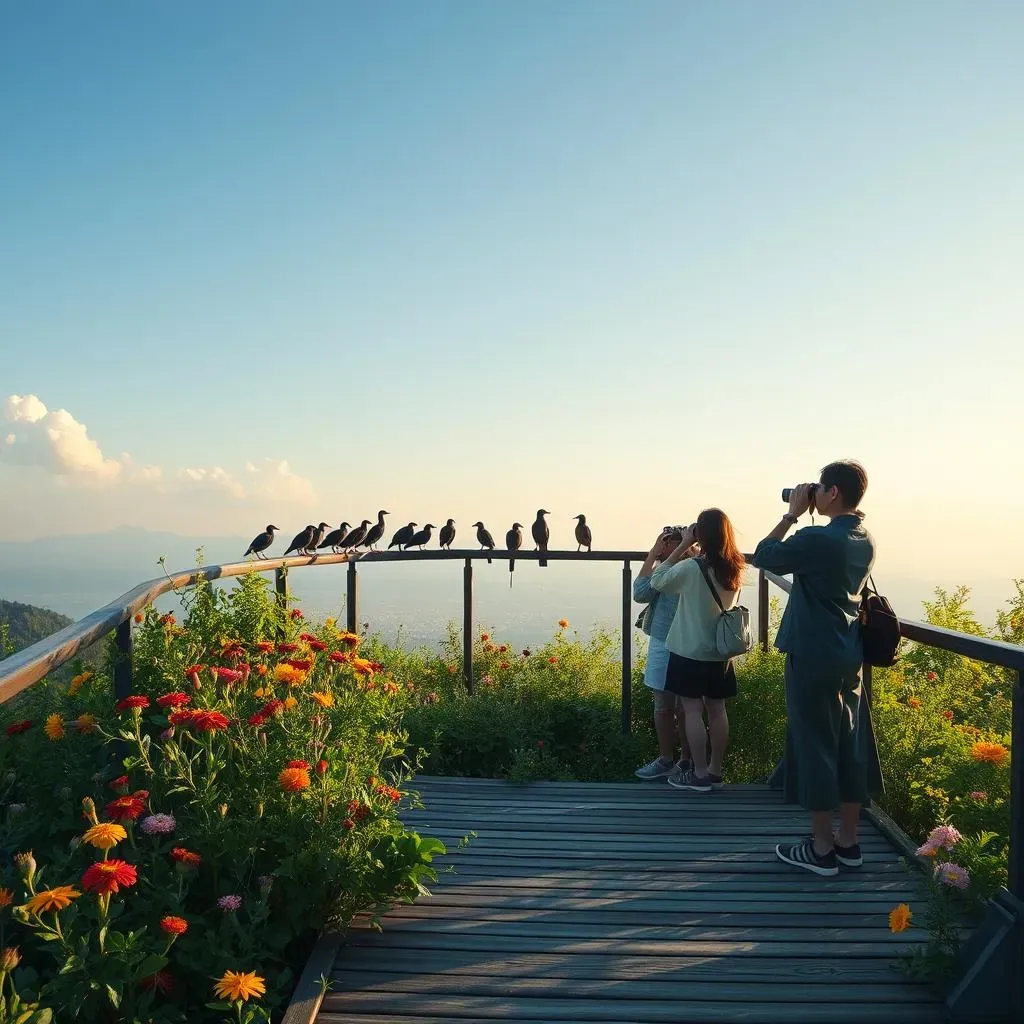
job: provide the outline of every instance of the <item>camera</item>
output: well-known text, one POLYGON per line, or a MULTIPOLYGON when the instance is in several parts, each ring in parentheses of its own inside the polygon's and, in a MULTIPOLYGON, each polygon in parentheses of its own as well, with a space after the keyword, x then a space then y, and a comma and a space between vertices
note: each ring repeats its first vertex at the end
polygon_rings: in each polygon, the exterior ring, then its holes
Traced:
MULTIPOLYGON (((790 502, 794 488, 784 488, 781 493, 782 501, 786 503, 790 502)), ((818 482, 810 485, 809 496, 812 503, 819 486, 818 482)))

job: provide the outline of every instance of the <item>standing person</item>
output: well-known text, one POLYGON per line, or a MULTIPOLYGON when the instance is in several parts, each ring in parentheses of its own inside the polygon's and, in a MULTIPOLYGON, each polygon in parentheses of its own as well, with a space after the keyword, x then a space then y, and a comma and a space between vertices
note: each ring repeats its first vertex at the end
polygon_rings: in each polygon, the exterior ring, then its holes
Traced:
POLYGON ((792 489, 788 512, 755 550, 753 562, 759 567, 778 574, 793 574, 793 587, 775 643, 786 654, 785 681, 788 720, 783 785, 786 800, 799 803, 811 813, 813 836, 795 844, 777 844, 777 857, 788 864, 824 876, 837 875, 840 865, 855 867, 863 863, 857 833, 861 807, 868 795, 869 769, 879 779, 867 707, 863 700, 861 666, 863 659, 859 619, 860 596, 875 560, 875 544, 863 525, 859 505, 867 489, 867 473, 859 463, 841 460, 823 468, 818 485, 804 484, 792 489), (807 527, 784 539, 801 515, 813 508, 830 520, 828 525, 807 527), (839 834, 833 835, 833 812, 840 808, 839 834))
POLYGON ((722 785, 722 766, 730 732, 725 700, 736 695, 737 683, 731 659, 723 659, 716 648, 716 628, 721 612, 737 605, 745 561, 736 545, 733 527, 725 513, 718 509, 702 510, 696 523, 684 530, 678 546, 652 574, 651 585, 661 593, 678 595, 678 607, 666 639, 669 655, 665 687, 681 697, 692 764, 673 772, 667 780, 673 787, 705 793, 722 785), (695 541, 700 544, 701 557, 682 560, 695 541), (707 755, 709 733, 711 750, 710 762, 707 755), (707 730, 703 720, 707 713, 707 730))
MULTIPOLYGON (((665 679, 670 655, 665 642, 678 605, 678 595, 657 592, 651 584, 651 577, 657 565, 666 560, 678 545, 682 537, 683 527, 665 527, 652 546, 633 585, 633 600, 646 604, 641 629, 649 638, 643 683, 652 691, 655 727, 659 748, 659 756, 636 770, 635 775, 642 779, 655 779, 670 775, 676 767, 675 752, 677 742, 681 743, 680 765, 684 771, 691 766, 681 703, 677 695, 665 690, 665 679)), ((682 557, 691 557, 694 549, 682 557)))

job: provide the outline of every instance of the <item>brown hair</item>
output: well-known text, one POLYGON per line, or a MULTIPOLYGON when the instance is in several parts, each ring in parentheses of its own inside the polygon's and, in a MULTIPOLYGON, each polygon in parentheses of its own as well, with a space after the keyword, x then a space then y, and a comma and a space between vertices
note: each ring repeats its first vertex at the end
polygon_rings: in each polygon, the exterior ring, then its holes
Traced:
POLYGON ((734 529, 727 515, 716 507, 701 512, 696 523, 696 537, 701 547, 702 551, 720 586, 726 590, 733 591, 740 589, 745 563, 744 557, 736 545, 734 529))

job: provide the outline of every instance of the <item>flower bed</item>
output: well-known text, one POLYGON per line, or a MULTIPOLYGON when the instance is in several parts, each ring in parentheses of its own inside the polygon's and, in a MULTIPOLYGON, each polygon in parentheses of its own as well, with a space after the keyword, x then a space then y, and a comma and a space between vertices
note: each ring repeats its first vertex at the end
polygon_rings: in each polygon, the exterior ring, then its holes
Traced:
POLYGON ((280 612, 261 578, 253 574, 229 594, 202 586, 188 596, 184 621, 149 610, 135 621, 135 694, 114 706, 106 677, 81 672, 67 688, 41 683, 0 715, 0 800, 4 805, 0 877, 0 1019, 42 1024, 52 1015, 91 1022, 262 1021, 287 1001, 302 962, 320 929, 419 895, 443 844, 404 829, 396 812, 412 769, 401 724, 412 691, 360 653, 360 637, 338 631, 332 622, 308 631, 298 611, 280 612))

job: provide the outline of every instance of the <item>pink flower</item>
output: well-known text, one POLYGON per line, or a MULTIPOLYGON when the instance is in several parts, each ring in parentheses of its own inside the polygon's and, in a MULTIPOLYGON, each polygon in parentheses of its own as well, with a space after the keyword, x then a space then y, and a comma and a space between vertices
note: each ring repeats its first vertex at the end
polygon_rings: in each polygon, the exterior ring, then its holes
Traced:
POLYGON ((916 850, 916 855, 926 857, 934 857, 938 854, 939 847, 927 841, 916 850))
POLYGON ((221 897, 218 901, 218 907, 226 912, 236 912, 242 905, 242 896, 231 894, 221 897))
POLYGON ((970 878, 968 873, 962 866, 947 862, 936 864, 935 876, 940 883, 963 890, 969 886, 970 878))
POLYGON ((971 799, 980 802, 986 802, 988 798, 986 792, 982 791, 973 791, 969 794, 971 799))
POLYGON ((930 832, 926 844, 939 848, 951 849, 954 845, 960 841, 962 837, 958 830, 954 827, 949 825, 939 825, 930 832))
POLYGON ((165 835, 173 833, 176 827, 176 821, 172 814, 157 813, 148 816, 142 819, 140 827, 143 832, 148 835, 165 835))

